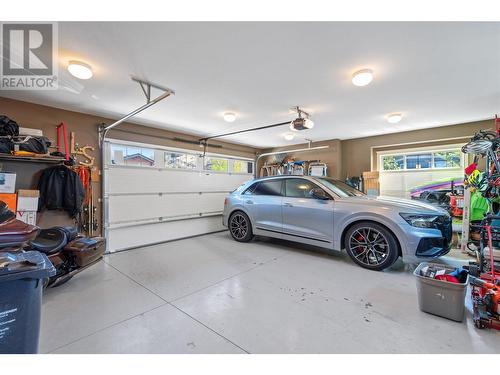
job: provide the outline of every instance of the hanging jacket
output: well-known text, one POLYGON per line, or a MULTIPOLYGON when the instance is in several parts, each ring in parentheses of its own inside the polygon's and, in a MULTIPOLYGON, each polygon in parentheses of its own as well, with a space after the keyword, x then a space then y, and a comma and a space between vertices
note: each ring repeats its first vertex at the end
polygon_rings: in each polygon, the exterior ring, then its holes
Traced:
POLYGON ((45 209, 52 210, 57 210, 59 209, 67 211, 72 218, 81 212, 85 193, 82 183, 76 172, 63 165, 58 166, 50 167, 43 170, 38 183, 38 190, 40 191, 39 210, 45 209))

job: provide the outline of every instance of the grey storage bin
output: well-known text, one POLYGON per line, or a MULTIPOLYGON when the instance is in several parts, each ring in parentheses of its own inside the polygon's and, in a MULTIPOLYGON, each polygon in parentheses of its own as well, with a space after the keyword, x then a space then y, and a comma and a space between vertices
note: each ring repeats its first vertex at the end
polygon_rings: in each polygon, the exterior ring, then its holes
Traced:
POLYGON ((414 274, 417 278, 416 282, 419 307, 422 311, 456 321, 462 321, 464 314, 464 306, 469 276, 464 283, 453 283, 421 276, 420 270, 426 266, 436 266, 445 269, 450 272, 454 272, 455 268, 435 263, 422 262, 415 270, 414 274))

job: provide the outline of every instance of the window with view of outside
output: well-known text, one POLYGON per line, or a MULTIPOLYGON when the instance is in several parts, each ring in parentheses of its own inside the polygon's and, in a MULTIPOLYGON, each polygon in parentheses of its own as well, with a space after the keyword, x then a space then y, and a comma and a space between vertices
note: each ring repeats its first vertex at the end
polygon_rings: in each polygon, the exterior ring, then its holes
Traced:
POLYGON ((233 165, 233 173, 253 173, 253 166, 252 162, 245 161, 241 160, 234 160, 233 165))
POLYGON ((383 156, 383 170, 399 170, 404 169, 404 156, 399 156, 389 155, 387 156, 383 156))
POLYGON ((205 170, 208 170, 220 172, 228 172, 228 160, 226 159, 209 157, 205 159, 205 170))
POLYGON ((122 165, 149 166, 154 166, 155 162, 154 157, 154 150, 149 148, 143 148, 131 146, 111 144, 111 164, 122 165))
POLYGON ((406 169, 424 169, 431 168, 432 154, 428 153, 429 154, 414 154, 406 155, 406 169))
POLYGON ((412 153, 401 155, 386 155, 382 156, 382 170, 386 171, 407 170, 424 169, 453 168, 460 168, 462 163, 462 154, 460 150, 448 150, 444 151, 438 151, 423 153, 412 153))
POLYGON ((197 155, 175 152, 165 152, 165 167, 175 169, 197 169, 197 155))
POLYGON ((457 150, 453 151, 434 152, 434 168, 456 168, 461 166, 461 152, 457 150))

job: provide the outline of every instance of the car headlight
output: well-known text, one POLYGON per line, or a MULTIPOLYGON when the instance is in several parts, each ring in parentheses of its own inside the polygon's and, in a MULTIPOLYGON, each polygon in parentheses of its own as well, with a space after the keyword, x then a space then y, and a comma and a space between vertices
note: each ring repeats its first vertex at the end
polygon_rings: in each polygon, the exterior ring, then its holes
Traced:
POLYGON ((438 223, 434 222, 440 217, 438 215, 418 214, 400 213, 400 215, 406 222, 412 226, 420 228, 436 228, 438 223))

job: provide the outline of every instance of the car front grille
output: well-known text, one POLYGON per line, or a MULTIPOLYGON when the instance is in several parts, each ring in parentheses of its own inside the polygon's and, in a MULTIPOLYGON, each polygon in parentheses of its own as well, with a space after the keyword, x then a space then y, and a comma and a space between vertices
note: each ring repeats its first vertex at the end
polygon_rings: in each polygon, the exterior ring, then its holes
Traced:
POLYGON ((452 239, 452 220, 450 216, 441 216, 435 221, 437 229, 441 231, 442 235, 446 240, 448 246, 451 243, 452 239))

